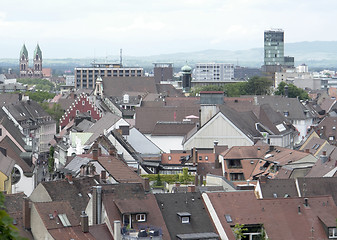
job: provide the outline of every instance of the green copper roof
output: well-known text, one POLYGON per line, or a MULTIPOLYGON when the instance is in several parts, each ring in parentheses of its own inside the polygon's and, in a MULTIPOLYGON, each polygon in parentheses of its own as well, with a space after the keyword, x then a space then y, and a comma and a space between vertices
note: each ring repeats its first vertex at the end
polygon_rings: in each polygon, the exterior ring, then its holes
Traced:
POLYGON ((42 60, 42 52, 39 46, 39 44, 37 44, 37 45, 34 52, 34 56, 39 55, 42 60))
POLYGON ((28 58, 28 52, 26 48, 25 44, 24 44, 20 52, 20 59, 23 54, 27 60, 28 58))
POLYGON ((182 67, 181 70, 183 72, 191 72, 192 70, 192 68, 190 66, 186 65, 182 67))

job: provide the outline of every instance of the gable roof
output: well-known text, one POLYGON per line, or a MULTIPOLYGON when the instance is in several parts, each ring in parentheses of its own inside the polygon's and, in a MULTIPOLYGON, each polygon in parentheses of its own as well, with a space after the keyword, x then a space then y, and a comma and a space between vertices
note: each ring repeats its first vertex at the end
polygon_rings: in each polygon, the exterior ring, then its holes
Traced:
MULTIPOLYGON (((11 104, 17 103, 19 100, 19 94, 11 93, 0 93, 0 110, 2 106, 5 106, 11 104)), ((3 116, 2 113, 1 116, 3 116)))
POLYGON ((9 120, 7 115, 0 107, 0 123, 6 130, 6 131, 10 133, 11 137, 13 137, 22 148, 24 148, 25 144, 24 140, 23 139, 23 135, 18 128, 14 124, 11 120, 9 120))
POLYGON ((167 106, 161 107, 155 106, 157 107, 144 107, 136 108, 136 123, 135 127, 142 133, 147 134, 152 133, 153 130, 157 122, 172 122, 176 121, 181 123, 185 117, 191 115, 199 116, 199 106, 188 107, 186 106, 179 107, 171 106, 167 106))
POLYGON ((70 223, 71 226, 76 226, 80 225, 79 214, 77 217, 77 215, 72 208, 72 207, 68 201, 54 201, 50 202, 32 202, 35 207, 39 215, 47 230, 60 228, 64 228, 67 226, 65 226, 61 223, 61 219, 59 218, 59 214, 65 214, 70 223), (52 220, 51 218, 49 214, 50 214, 54 215, 53 216, 52 220))
POLYGON ((128 167, 126 163, 119 159, 113 156, 98 156, 98 161, 106 170, 117 182, 126 183, 143 183, 143 179, 129 167, 128 167))
POLYGON ((189 121, 185 121, 181 122, 157 122, 155 125, 153 130, 151 134, 153 136, 184 136, 195 127, 196 123, 189 121))
POLYGON ((12 171, 15 164, 15 161, 11 158, 7 156, 3 155, 3 154, 0 150, 0 170, 2 173, 8 177, 10 177, 12 171))
POLYGON ((104 130, 107 130, 113 126, 117 121, 121 119, 122 118, 110 112, 108 112, 100 119, 87 130, 87 132, 92 133, 93 133, 89 139, 87 140, 85 144, 90 144, 96 140, 99 136, 100 135, 104 133, 104 130))
POLYGON ((51 229, 49 231, 50 235, 56 240, 72 239, 75 240, 94 240, 98 239, 103 240, 109 240, 113 239, 113 237, 110 232, 106 224, 102 224, 98 224, 90 226, 89 227, 89 232, 85 233, 82 230, 81 226, 74 226, 65 228, 51 229))
POLYGON ((268 238, 275 240, 282 239, 308 239, 313 235, 314 239, 324 239, 328 236, 325 231, 322 223, 318 217, 323 216, 325 219, 331 217, 337 218, 337 208, 331 197, 324 196, 308 198, 309 207, 304 207, 304 198, 285 198, 263 199, 256 199, 255 195, 253 191, 240 192, 204 193, 204 199, 209 199, 212 206, 215 210, 218 218, 229 240, 234 240, 235 238, 231 227, 237 224, 262 224, 267 234, 268 238), (231 221, 226 220, 226 216, 230 216, 231 221), (300 213, 297 212, 300 208, 300 213), (314 230, 312 233, 312 227, 314 230))
POLYGON ((96 184, 95 180, 91 177, 85 177, 83 178, 73 178, 72 183, 67 180, 62 180, 42 182, 41 183, 48 193, 52 201, 68 201, 75 213, 79 218, 81 212, 85 210, 88 202, 89 202, 89 198, 88 194, 90 191, 92 186, 95 186, 96 184))
POLYGON ((168 193, 164 194, 155 194, 156 199, 168 229, 170 234, 171 239, 176 239, 178 234, 203 233, 208 233, 212 232, 215 233, 215 230, 207 212, 206 212, 204 203, 199 192, 188 192, 186 193, 176 193, 172 194, 168 193), (178 214, 181 213, 186 213, 190 214, 190 219, 189 224, 183 224, 178 214))
POLYGON ((261 181, 259 182, 262 194, 262 196, 259 196, 265 199, 269 198, 273 198, 298 197, 298 194, 296 186, 294 179, 266 179, 265 183, 261 181))
POLYGON ((256 99, 259 105, 260 104, 269 104, 274 110, 279 112, 282 114, 286 112, 288 112, 289 113, 287 119, 304 119, 313 118, 312 114, 308 111, 308 114, 305 113, 307 110, 303 104, 296 98, 288 98, 281 96, 272 96, 264 95, 262 96, 257 96, 256 99))

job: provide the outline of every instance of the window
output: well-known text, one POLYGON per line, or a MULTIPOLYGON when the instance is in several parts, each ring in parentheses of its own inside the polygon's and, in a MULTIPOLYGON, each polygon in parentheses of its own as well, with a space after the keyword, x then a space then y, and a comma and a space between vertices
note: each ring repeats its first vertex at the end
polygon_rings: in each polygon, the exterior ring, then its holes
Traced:
POLYGON ((202 161, 202 156, 199 156, 199 160, 202 161))
POLYGON ((205 156, 205 160, 208 161, 208 156, 205 156))
POLYGON ((87 111, 90 116, 91 114, 91 110, 89 110, 87 111))
POLYGON ((182 223, 189 223, 189 219, 190 221, 189 217, 186 216, 181 218, 182 223))
POLYGON ((0 136, 2 136, 2 128, 0 128, 0 136))
POLYGON ((82 101, 82 105, 85 105, 85 101, 82 101))
POLYGON ((329 231, 329 238, 337 238, 337 228, 330 228, 328 229, 329 231))
POLYGON ((242 168, 241 161, 240 159, 229 159, 231 160, 227 160, 228 168, 242 168))
POLYGON ((139 222, 145 222, 146 220, 146 215, 144 214, 137 214, 136 216, 136 220, 139 222))
POLYGON ((76 115, 80 114, 79 113, 79 110, 76 110, 76 115))
POLYGON ((168 160, 171 160, 173 158, 170 156, 168 156, 168 160))
POLYGON ((241 181, 245 180, 244 178, 244 174, 242 173, 230 173, 230 180, 233 181, 241 181))
MULTIPOLYGON (((334 139, 334 136, 330 136, 329 139, 331 141, 335 140, 334 139)), ((1 137, 1 133, 0 135, 1 137)))

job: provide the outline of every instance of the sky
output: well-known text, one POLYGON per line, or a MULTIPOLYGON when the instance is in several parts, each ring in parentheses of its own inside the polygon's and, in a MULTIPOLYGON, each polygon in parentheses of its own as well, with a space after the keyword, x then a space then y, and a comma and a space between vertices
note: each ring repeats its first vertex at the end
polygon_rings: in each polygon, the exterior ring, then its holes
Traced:
POLYGON ((263 31, 272 28, 282 28, 285 32, 285 42, 320 41, 337 41, 337 33, 335 25, 337 21, 337 0, 184 0, 51 0, 1 0, 0 7, 0 58, 18 58, 22 45, 26 44, 30 59, 38 42, 43 53, 43 58, 62 58, 107 57, 113 55, 118 55, 122 47, 123 55, 134 56, 144 56, 183 52, 200 51, 208 49, 231 50, 242 50, 263 47, 263 31))

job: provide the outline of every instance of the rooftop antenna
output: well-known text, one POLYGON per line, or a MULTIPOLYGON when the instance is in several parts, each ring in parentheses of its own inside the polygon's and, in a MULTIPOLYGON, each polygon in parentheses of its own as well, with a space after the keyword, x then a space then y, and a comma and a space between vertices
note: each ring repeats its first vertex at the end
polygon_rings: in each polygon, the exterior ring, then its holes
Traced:
POLYGON ((120 65, 122 68, 123 63, 122 58, 122 47, 120 50, 120 65))

